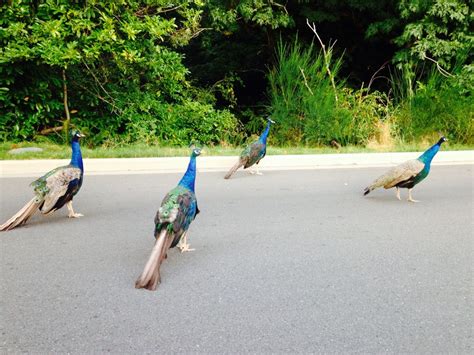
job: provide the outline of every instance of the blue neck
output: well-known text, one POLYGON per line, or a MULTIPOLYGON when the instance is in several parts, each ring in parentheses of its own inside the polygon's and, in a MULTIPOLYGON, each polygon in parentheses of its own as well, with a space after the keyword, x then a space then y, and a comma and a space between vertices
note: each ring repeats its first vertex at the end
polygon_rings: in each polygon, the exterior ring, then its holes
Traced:
POLYGON ((266 142, 270 129, 271 122, 269 120, 268 122, 265 130, 260 137, 259 140, 261 143, 266 144, 266 142))
POLYGON ((78 141, 73 141, 72 144, 72 156, 70 164, 81 169, 81 171, 84 171, 83 164, 82 156, 81 153, 80 146, 78 141))
POLYGON ((187 170, 184 175, 180 181, 178 185, 185 187, 194 192, 196 173, 196 155, 192 154, 187 170))
POLYGON ((426 165, 430 165, 431 162, 434 156, 436 155, 440 148, 441 143, 439 142, 438 142, 423 153, 423 154, 417 159, 421 161, 426 165))

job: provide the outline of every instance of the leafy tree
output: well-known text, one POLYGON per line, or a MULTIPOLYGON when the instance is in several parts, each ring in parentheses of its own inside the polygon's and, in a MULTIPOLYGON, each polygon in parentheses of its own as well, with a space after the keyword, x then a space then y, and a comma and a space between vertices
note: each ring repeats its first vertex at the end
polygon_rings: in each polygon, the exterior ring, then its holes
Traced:
POLYGON ((474 18, 473 13, 466 2, 457 0, 401 0, 399 4, 401 18, 406 22, 403 33, 395 40, 398 45, 406 47, 396 53, 395 60, 405 62, 413 58, 417 60, 424 60, 427 56, 433 58, 446 68, 452 68, 459 59, 474 48, 474 37, 472 33, 472 22, 474 18))
MULTIPOLYGON (((272 70, 282 64, 277 42, 290 43, 298 36, 298 53, 318 55, 319 47, 311 47, 314 38, 305 21, 314 22, 323 42, 338 40, 334 55, 338 58, 338 95, 341 99, 336 108, 328 95, 297 96, 307 98, 306 104, 292 107, 287 123, 296 125, 301 132, 300 142, 326 144, 332 140, 364 144, 380 112, 386 112, 385 97, 398 95, 395 105, 407 104, 405 125, 413 125, 414 112, 408 109, 414 96, 423 94, 425 104, 434 97, 430 91, 443 87, 441 79, 450 76, 449 103, 457 95, 469 102, 474 81, 472 59, 473 38, 470 29, 473 17, 468 4, 460 0, 207 0, 14 0, 0 7, 0 138, 19 140, 63 130, 71 123, 88 132, 92 144, 140 141, 184 144, 201 136, 208 143, 217 143, 222 140, 235 142, 243 138, 238 128, 243 127, 245 135, 256 133, 261 129, 261 115, 281 110, 280 116, 285 117, 278 91, 272 84, 272 70), (418 90, 430 78, 425 66, 428 60, 453 74, 443 74, 438 85, 428 85, 426 90, 418 90), (378 71, 381 66, 394 60, 400 65, 403 80, 389 80, 387 71, 378 71), (298 125, 299 110, 312 117, 311 124, 298 125), (363 125, 353 120, 352 115, 364 116, 363 125), (338 122, 338 127, 331 127, 332 117, 338 122)), ((300 67, 291 67, 290 72, 295 83, 301 80, 300 67)), ((308 85, 324 85, 308 75, 308 85)), ((283 144, 288 141, 282 130, 278 142, 283 144)), ((307 87, 299 82, 300 93, 307 95, 307 87)), ((410 138, 425 130, 416 128, 410 138)), ((416 126, 423 129, 423 121, 416 120, 416 126)), ((438 107, 445 103, 441 96, 438 107)))
POLYGON ((200 27, 203 2, 183 0, 172 2, 168 0, 102 1, 98 0, 86 1, 60 0, 28 1, 19 0, 1 8, 0 16, 3 28, 0 35, 2 49, 0 58, 1 88, 3 106, 1 127, 4 135, 8 134, 21 138, 30 137, 34 132, 68 122, 68 117, 62 119, 63 104, 68 102, 63 95, 68 95, 69 105, 75 113, 75 121, 98 135, 100 131, 120 133, 127 132, 131 117, 136 120, 144 108, 136 102, 146 93, 143 99, 155 108, 157 103, 166 104, 178 103, 188 100, 192 95, 188 90, 190 85, 186 78, 188 71, 182 63, 182 56, 175 48, 185 45, 202 31, 200 27), (130 115, 130 107, 137 109, 136 114, 130 115), (126 109, 129 115, 123 115, 126 109))

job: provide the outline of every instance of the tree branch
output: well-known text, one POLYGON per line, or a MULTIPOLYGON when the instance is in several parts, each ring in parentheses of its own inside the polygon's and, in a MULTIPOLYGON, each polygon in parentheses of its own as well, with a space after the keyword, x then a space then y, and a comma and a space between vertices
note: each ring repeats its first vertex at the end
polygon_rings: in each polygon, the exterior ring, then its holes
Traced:
POLYGON ((376 75, 381 71, 382 71, 389 62, 390 61, 386 61, 386 62, 382 64, 382 65, 372 76, 370 80, 368 85, 367 90, 370 90, 370 88, 373 82, 378 78, 384 78, 376 75))
POLYGON ((311 94, 312 95, 314 95, 313 91, 311 89, 308 84, 306 77, 302 68, 300 66, 300 70, 304 80, 304 83, 307 88, 311 94))
POLYGON ((44 129, 39 132, 40 135, 49 135, 47 134, 58 132, 64 129, 64 126, 56 126, 58 127, 48 128, 44 129))
POLYGON ((453 77, 455 76, 448 72, 440 66, 439 62, 429 57, 424 54, 423 53, 423 58, 431 61, 436 64, 436 66, 438 70, 443 76, 448 77, 453 77))
POLYGON ((66 70, 64 69, 62 70, 63 86, 63 98, 64 108, 66 116, 66 119, 64 123, 64 127, 66 137, 67 137, 70 123, 70 114, 68 104, 68 94, 66 74, 66 70))
POLYGON ((283 9, 287 15, 288 13, 288 9, 287 11, 286 6, 271 0, 270 3, 272 5, 274 5, 278 7, 283 8, 283 9))
POLYGON ((94 73, 89 67, 86 62, 83 62, 83 63, 98 85, 102 90, 108 97, 111 101, 111 102, 108 101, 101 97, 98 93, 96 94, 98 98, 107 103, 111 105, 114 110, 118 109, 117 108, 114 102, 115 101, 113 97, 111 96, 98 79, 96 75, 94 73))
POLYGON ((314 23, 310 24, 309 20, 307 18, 306 22, 308 26, 316 36, 322 48, 323 52, 326 70, 331 81, 335 94, 335 99, 337 103, 338 99, 337 92, 336 88, 335 81, 329 66, 329 58, 336 42, 329 46, 329 54, 326 50, 326 47, 318 34, 316 30, 316 27, 314 23))
POLYGON ((96 92, 94 92, 85 86, 80 84, 76 83, 76 85, 93 95, 97 97, 98 99, 111 106, 112 108, 112 112, 114 112, 114 111, 120 114, 122 111, 111 102, 106 99, 100 95, 96 92))

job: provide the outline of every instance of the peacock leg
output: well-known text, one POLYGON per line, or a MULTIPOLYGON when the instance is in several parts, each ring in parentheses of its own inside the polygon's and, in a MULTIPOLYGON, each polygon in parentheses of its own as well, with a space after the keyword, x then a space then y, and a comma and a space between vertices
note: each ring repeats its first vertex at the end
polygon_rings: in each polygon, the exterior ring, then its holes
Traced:
POLYGON ((396 187, 396 196, 398 200, 401 200, 400 194, 400 190, 399 187, 396 187))
POLYGON ((72 204, 72 201, 70 201, 66 203, 69 212, 68 217, 71 218, 78 218, 83 216, 83 214, 77 213, 74 212, 72 204))
POLYGON ((177 246, 179 246, 178 247, 182 253, 185 252, 193 251, 196 249, 191 249, 190 246, 191 245, 187 243, 187 232, 185 232, 183 236, 181 238, 177 246))
POLYGON ((415 202, 413 203, 420 202, 419 200, 414 200, 412 197, 411 190, 413 189, 408 189, 408 201, 411 202, 415 202))
POLYGON ((252 168, 248 170, 249 174, 254 175, 255 174, 255 170, 252 168))
POLYGON ((260 176, 264 174, 260 172, 258 168, 258 165, 256 168, 256 172, 255 173, 256 175, 260 175, 260 176))

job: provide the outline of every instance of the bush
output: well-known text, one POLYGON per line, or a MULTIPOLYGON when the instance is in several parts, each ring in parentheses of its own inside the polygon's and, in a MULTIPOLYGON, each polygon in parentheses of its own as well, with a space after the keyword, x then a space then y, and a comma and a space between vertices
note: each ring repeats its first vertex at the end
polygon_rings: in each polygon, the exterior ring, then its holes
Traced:
POLYGON ((105 121, 98 118, 78 122, 83 130, 94 138, 93 145, 142 142, 148 144, 155 144, 175 146, 186 146, 193 142, 209 145, 213 145, 224 141, 231 142, 238 136, 237 121, 234 115, 227 110, 217 110, 210 104, 186 99, 178 103, 173 104, 162 102, 150 93, 137 93, 133 95, 127 94, 127 98, 132 100, 126 106, 126 102, 119 103, 120 114, 112 115, 105 121))
POLYGON ((223 142, 232 142, 237 134, 237 121, 233 114, 226 110, 215 110, 211 105, 192 101, 186 101, 179 105, 164 105, 161 113, 157 119, 158 125, 156 128, 156 133, 161 142, 171 145, 186 145, 190 142, 199 142, 205 144, 211 145, 223 142))
POLYGON ((67 128, 70 123, 88 132, 92 146, 108 142, 162 141, 172 145, 188 145, 190 140, 199 140, 208 145, 235 135, 237 124, 231 112, 215 110, 209 101, 199 97, 199 102, 193 102, 200 88, 193 88, 187 78, 189 71, 183 64, 183 54, 177 50, 201 32, 200 24, 203 3, 180 0, 173 3, 136 0, 118 3, 106 1, 82 2, 62 0, 43 2, 16 1, 0 7, 0 14, 4 27, 0 33, 1 52, 0 57, 0 137, 4 140, 21 140, 30 139, 43 130, 67 128), (66 116, 63 95, 67 91, 71 123, 66 116))

